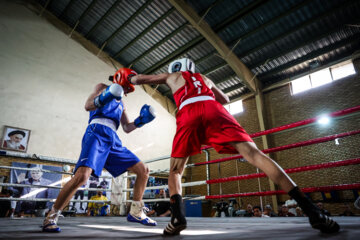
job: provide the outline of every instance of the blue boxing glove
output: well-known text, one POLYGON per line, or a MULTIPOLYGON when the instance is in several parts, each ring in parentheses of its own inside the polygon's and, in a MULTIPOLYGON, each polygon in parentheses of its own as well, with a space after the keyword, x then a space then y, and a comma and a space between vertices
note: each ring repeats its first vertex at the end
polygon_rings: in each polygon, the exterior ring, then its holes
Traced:
POLYGON ((134 123, 137 128, 142 127, 143 125, 148 123, 152 121, 155 117, 155 112, 153 107, 146 104, 141 108, 141 109, 139 117, 135 119, 134 123))
POLYGON ((95 98, 94 99, 94 105, 98 108, 102 107, 114 99, 119 100, 121 100, 124 94, 124 91, 122 87, 118 84, 114 83, 107 87, 100 95, 95 98))

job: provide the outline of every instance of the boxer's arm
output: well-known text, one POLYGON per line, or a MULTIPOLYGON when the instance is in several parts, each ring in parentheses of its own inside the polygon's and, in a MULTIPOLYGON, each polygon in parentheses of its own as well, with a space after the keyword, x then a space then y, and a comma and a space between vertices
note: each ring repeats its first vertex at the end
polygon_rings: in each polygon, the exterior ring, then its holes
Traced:
POLYGON ((134 123, 135 122, 130 122, 126 112, 126 109, 124 108, 121 118, 120 122, 124 132, 127 133, 129 133, 136 129, 136 127, 134 123))
POLYGON ((168 78, 170 74, 168 73, 160 73, 162 74, 152 75, 143 75, 141 74, 133 76, 130 80, 131 83, 135 85, 146 84, 166 84, 167 82, 167 78, 168 78))
POLYGON ((218 88, 216 86, 210 79, 203 75, 201 75, 203 78, 205 83, 213 92, 217 101, 222 104, 225 104, 230 102, 230 101, 229 97, 218 88))
POLYGON ((96 106, 94 104, 94 98, 101 94, 103 90, 107 88, 107 85, 103 84, 104 83, 100 83, 96 85, 93 92, 90 95, 87 100, 85 104, 85 110, 88 111, 92 111, 96 109, 96 106))

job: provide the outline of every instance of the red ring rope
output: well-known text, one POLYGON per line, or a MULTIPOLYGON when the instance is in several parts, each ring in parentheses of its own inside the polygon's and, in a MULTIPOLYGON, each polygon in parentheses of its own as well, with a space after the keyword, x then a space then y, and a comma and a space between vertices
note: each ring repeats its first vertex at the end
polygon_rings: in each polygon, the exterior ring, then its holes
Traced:
MULTIPOLYGON (((231 198, 239 197, 258 196, 266 196, 270 195, 287 194, 285 191, 279 190, 275 191, 252 192, 244 193, 233 194, 217 195, 213 195, 205 196, 205 199, 210 199, 231 198)), ((302 188, 301 190, 306 193, 311 192, 328 192, 334 190, 343 190, 360 189, 360 183, 356 183, 352 184, 345 184, 329 186, 311 187, 306 188, 302 188)))
MULTIPOLYGON (((256 133, 250 134, 251 139, 252 138, 277 132, 301 126, 310 124, 318 120, 322 116, 317 116, 319 117, 316 117, 304 120, 289 124, 277 127, 267 130, 261 131, 256 133)), ((358 106, 338 111, 328 114, 329 117, 337 117, 353 113, 357 111, 360 111, 360 105, 358 106)), ((212 148, 211 146, 205 146, 200 149, 202 150, 212 148)))
MULTIPOLYGON (((351 165, 360 164, 360 158, 354 158, 356 159, 351 159, 333 162, 324 163, 311 165, 300 167, 285 169, 286 174, 287 173, 292 173, 299 172, 308 171, 327 168, 337 167, 351 165)), ((207 184, 220 183, 232 181, 242 180, 249 179, 257 178, 266 177, 265 173, 255 173, 253 174, 249 174, 238 176, 228 177, 216 179, 208 180, 206 182, 207 184)))
MULTIPOLYGON (((340 138, 358 134, 360 133, 360 130, 354 130, 356 131, 352 131, 339 134, 332 135, 320 138, 314 139, 282 146, 263 150, 262 152, 265 153, 270 153, 299 147, 306 146, 314 144, 321 143, 333 140, 337 138, 340 138)), ((229 157, 204 162, 194 163, 193 166, 197 166, 202 165, 216 163, 228 161, 236 159, 243 158, 243 156, 241 155, 237 155, 229 157)))

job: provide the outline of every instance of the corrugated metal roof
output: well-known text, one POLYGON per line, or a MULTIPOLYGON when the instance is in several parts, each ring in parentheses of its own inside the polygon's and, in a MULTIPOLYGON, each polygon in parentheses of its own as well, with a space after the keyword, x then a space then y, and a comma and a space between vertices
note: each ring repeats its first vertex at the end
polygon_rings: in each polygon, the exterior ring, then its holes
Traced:
MULTIPOLYGON (((351 54, 360 47, 358 37, 359 27, 350 27, 349 24, 359 24, 360 1, 342 0, 236 0, 185 0, 189 5, 207 22, 218 35, 248 68, 266 85, 270 85, 289 77, 300 74, 309 69, 308 62, 315 58, 323 65, 351 54)), ((237 98, 243 94, 248 93, 249 89, 242 84, 243 80, 236 76, 234 71, 216 51, 214 47, 200 35, 174 7, 166 0, 109 0, 105 1, 97 0, 70 0, 56 1, 52 0, 46 8, 64 22, 87 38, 100 48, 104 46, 103 50, 122 64, 133 67, 137 72, 159 73, 167 71, 167 64, 175 58, 190 57, 196 62, 196 70, 206 74, 231 98, 237 98)), ((162 86, 157 89, 165 94, 169 91, 168 87, 162 86)), ((37 0, 44 7, 48 0, 37 0)))

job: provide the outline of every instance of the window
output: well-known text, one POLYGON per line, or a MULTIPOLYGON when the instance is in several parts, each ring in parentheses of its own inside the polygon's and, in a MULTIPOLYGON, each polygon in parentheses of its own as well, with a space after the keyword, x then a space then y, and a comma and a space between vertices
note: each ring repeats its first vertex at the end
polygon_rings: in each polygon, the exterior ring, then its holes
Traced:
POLYGON ((234 102, 224 106, 227 111, 232 115, 242 112, 243 112, 243 107, 242 100, 240 100, 235 102, 234 102))
POLYGON ((291 82, 291 88, 292 94, 296 94, 310 89, 315 88, 334 81, 356 73, 352 61, 347 61, 337 65, 324 69, 314 72, 310 74, 296 79, 291 82))
POLYGON ((329 69, 330 68, 325 69, 315 72, 311 74, 310 75, 312 88, 318 87, 325 84, 332 82, 332 80, 331 75, 329 69))
POLYGON ((344 65, 342 65, 335 67, 331 68, 331 72, 332 74, 333 80, 337 80, 345 77, 351 75, 355 74, 356 72, 352 63, 351 62, 344 65))
POLYGON ((292 93, 295 94, 305 91, 311 88, 311 84, 310 80, 309 75, 306 75, 306 76, 299 78, 291 82, 292 89, 292 93))

